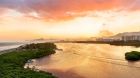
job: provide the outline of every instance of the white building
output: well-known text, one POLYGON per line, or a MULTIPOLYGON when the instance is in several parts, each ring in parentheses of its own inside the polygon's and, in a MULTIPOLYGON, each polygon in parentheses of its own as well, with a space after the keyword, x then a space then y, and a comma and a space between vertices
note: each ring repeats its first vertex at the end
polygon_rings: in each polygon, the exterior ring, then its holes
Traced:
POLYGON ((114 36, 106 38, 98 38, 97 41, 140 41, 140 32, 127 32, 123 33, 120 33, 114 36))
POLYGON ((122 40, 127 41, 140 41, 140 35, 134 35, 130 36, 122 36, 122 40))

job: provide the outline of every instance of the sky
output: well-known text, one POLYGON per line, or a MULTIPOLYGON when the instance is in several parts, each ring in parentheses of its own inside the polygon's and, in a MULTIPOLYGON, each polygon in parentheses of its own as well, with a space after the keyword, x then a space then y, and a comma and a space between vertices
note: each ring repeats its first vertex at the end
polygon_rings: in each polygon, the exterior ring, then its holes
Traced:
POLYGON ((99 37, 101 32, 105 33, 105 35, 110 35, 110 33, 115 34, 123 32, 133 32, 140 31, 140 0, 0 0, 0 40, 24 40, 40 38, 62 38, 60 39, 69 38, 82 38, 99 37), (101 30, 105 30, 104 32, 101 30))

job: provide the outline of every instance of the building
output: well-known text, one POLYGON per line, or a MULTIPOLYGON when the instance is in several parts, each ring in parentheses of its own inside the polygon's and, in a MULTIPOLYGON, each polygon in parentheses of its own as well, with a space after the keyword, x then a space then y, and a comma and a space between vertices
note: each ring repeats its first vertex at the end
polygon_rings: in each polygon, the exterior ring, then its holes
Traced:
POLYGON ((140 32, 124 32, 126 33, 121 33, 117 34, 114 36, 101 38, 97 38, 96 41, 140 41, 140 32))
POLYGON ((140 35, 130 35, 126 36, 122 36, 122 40, 125 41, 140 41, 140 35))

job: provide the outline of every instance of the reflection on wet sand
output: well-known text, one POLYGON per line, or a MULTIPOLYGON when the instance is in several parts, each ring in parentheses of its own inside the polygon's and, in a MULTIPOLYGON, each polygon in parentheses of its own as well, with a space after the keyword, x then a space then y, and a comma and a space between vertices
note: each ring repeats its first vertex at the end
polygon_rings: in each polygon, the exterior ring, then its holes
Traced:
POLYGON ((55 54, 48 57, 45 57, 37 60, 36 62, 32 63, 32 65, 36 65, 37 68, 44 71, 48 71, 54 74, 60 78, 140 78, 140 73, 139 75, 140 69, 140 62, 132 63, 127 62, 124 58, 124 54, 129 51, 134 50, 140 51, 140 48, 128 47, 115 46, 111 46, 106 44, 85 44, 67 43, 59 43, 57 44, 58 48, 62 49, 64 49, 60 51, 58 50, 55 54))

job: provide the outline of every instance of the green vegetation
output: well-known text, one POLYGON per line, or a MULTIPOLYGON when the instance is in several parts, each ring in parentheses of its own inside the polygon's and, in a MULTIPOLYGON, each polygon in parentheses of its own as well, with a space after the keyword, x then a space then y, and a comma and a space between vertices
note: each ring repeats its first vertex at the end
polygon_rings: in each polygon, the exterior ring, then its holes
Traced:
POLYGON ((24 66, 27 61, 31 59, 38 58, 49 55, 55 53, 56 45, 55 45, 52 43, 39 43, 37 44, 31 44, 24 46, 22 46, 17 50, 13 52, 7 53, 0 55, 0 78, 57 78, 53 76, 52 75, 52 74, 41 71, 37 72, 38 71, 34 71, 28 68, 29 69, 24 69, 24 66))
MULTIPOLYGON (((71 43, 72 42, 72 43, 95 43, 95 44, 110 44, 110 45, 115 45, 115 46, 135 46, 135 47, 140 47, 140 41, 133 40, 133 41, 67 41, 67 42, 70 42, 71 43)), ((65 42, 66 42, 66 41, 65 42)))
POLYGON ((131 46, 140 47, 140 41, 134 41, 136 40, 132 41, 117 41, 109 42, 110 45, 114 45, 123 46, 131 46))
POLYGON ((125 55, 126 60, 131 61, 136 61, 140 60, 140 52, 136 51, 131 51, 133 52, 127 52, 125 55))

